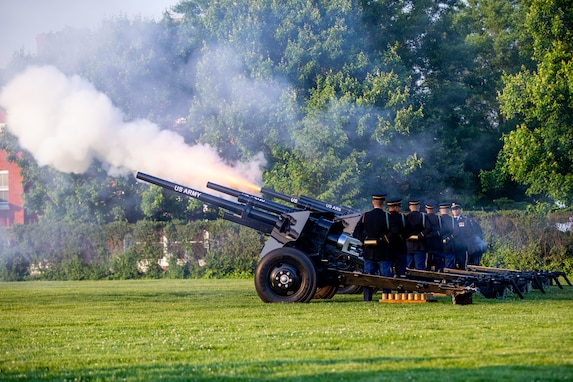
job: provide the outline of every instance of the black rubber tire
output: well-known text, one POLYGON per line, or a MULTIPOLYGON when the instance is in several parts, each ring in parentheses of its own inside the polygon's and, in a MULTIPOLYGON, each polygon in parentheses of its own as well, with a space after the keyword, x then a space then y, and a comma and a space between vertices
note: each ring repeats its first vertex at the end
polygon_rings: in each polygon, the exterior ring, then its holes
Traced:
POLYGON ((314 296, 317 289, 317 277, 314 265, 309 257, 304 253, 294 248, 279 248, 270 252, 263 257, 256 268, 254 280, 257 293, 262 301, 269 303, 293 302, 308 303, 314 296))
POLYGON ((321 287, 317 288, 316 292, 313 298, 314 299, 332 299, 337 292, 338 288, 339 287, 333 286, 323 286, 325 287, 321 287))
POLYGON ((360 294, 364 291, 362 286, 354 285, 347 285, 339 287, 337 293, 342 294, 360 294))

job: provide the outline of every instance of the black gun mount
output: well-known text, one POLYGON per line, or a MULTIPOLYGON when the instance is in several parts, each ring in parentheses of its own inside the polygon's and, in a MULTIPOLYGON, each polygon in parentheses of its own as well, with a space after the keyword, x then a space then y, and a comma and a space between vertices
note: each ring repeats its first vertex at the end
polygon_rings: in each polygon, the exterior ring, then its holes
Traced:
POLYGON ((470 286, 453 284, 442 280, 438 282, 411 279, 402 277, 396 278, 363 274, 362 243, 351 235, 361 216, 360 212, 352 208, 323 202, 309 197, 294 198, 262 187, 261 193, 291 204, 290 206, 209 182, 207 187, 236 198, 237 202, 231 201, 146 174, 138 172, 136 178, 186 196, 197 199, 209 205, 223 209, 225 219, 257 230, 269 236, 260 254, 260 261, 255 272, 255 289, 263 302, 308 302, 314 298, 332 298, 340 286, 366 286, 402 291, 445 294, 451 296, 454 304, 472 304, 472 294, 477 290, 470 286))

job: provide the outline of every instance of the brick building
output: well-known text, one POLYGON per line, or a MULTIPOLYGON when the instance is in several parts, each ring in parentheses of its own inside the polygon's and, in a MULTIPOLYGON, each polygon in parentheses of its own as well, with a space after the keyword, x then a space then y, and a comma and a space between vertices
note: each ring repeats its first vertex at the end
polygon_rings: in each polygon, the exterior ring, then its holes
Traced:
MULTIPOLYGON (((21 172, 19 167, 14 163, 7 160, 8 153, 0 149, 0 226, 10 226, 14 224, 25 224, 25 212, 23 206, 23 189, 21 172)), ((0 134, 5 125, 6 117, 6 112, 0 109, 0 134)))

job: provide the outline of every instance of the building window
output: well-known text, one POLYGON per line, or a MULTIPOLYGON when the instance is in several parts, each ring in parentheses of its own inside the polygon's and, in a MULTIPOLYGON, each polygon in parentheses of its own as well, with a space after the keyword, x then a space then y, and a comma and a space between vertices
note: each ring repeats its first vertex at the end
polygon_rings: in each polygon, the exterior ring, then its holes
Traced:
POLYGON ((7 210, 9 209, 9 205, 8 194, 9 190, 8 171, 0 171, 0 210, 7 210))

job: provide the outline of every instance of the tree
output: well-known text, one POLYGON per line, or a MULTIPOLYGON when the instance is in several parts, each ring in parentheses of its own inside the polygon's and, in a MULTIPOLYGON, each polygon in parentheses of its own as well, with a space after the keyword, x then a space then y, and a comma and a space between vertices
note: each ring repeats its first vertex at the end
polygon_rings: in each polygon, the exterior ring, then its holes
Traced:
MULTIPOLYGON (((92 31, 69 30, 51 35, 38 58, 20 61, 55 65, 67 74, 77 74, 89 80, 123 111, 127 120, 147 118, 181 134, 190 145, 205 142, 216 148, 224 161, 250 161, 262 152, 268 162, 263 175, 265 185, 289 194, 305 194, 350 205, 368 206, 368 195, 382 190, 405 197, 459 198, 471 205, 480 197, 477 174, 494 166, 501 145, 500 136, 521 122, 519 113, 502 118, 496 94, 502 83, 502 72, 515 76, 521 63, 530 71, 535 69, 527 55, 534 50, 533 24, 521 35, 526 0, 419 0, 374 1, 358 0, 312 1, 183 0, 173 9, 183 17, 174 21, 167 13, 160 23, 121 18, 106 20, 102 28, 92 31)), ((114 180, 105 176, 104 165, 95 163, 87 175, 64 175, 31 166, 26 170, 33 209, 63 216, 104 221, 141 216, 141 207, 147 216, 167 220, 201 215, 196 204, 188 203, 184 212, 175 198, 134 186, 133 180, 114 180), (137 203, 144 193, 143 203, 123 214, 117 201, 130 194, 137 203), (168 214, 174 207, 182 213, 168 214), (50 178, 60 181, 56 184, 48 183, 50 178)), ((482 177, 482 187, 493 184, 511 185, 499 170, 482 177)), ((568 135, 562 133, 552 145, 563 146, 568 135)), ((499 189, 488 189, 485 196, 491 198, 499 189)), ((512 95, 508 85, 505 97, 512 95)))
POLYGON ((499 171, 521 184, 527 185, 527 194, 545 196, 570 206, 573 202, 573 20, 571 16, 573 8, 570 2, 565 0, 533 0, 525 3, 529 5, 524 25, 524 33, 531 37, 533 44, 533 57, 537 62, 537 67, 534 71, 524 68, 520 73, 504 76, 505 86, 499 97, 503 113, 510 119, 517 121, 516 129, 503 137, 504 146, 498 158, 499 171))

